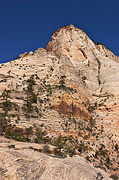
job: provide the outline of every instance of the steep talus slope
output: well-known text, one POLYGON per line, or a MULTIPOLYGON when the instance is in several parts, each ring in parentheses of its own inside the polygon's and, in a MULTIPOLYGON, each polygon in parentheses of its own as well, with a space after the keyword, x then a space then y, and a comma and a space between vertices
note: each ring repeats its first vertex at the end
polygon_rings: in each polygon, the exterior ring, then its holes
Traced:
POLYGON ((35 52, 25 53, 18 59, 0 65, 0 93, 1 91, 0 116, 1 123, 0 130, 0 134, 20 141, 28 141, 40 143, 47 143, 56 146, 60 153, 79 154, 83 156, 94 165, 103 169, 112 175, 119 175, 119 171, 118 167, 119 163, 118 155, 119 137, 119 90, 119 58, 114 55, 111 51, 101 44, 95 44, 86 34, 83 30, 70 25, 59 29, 53 35, 45 50, 42 48, 37 49, 35 52))

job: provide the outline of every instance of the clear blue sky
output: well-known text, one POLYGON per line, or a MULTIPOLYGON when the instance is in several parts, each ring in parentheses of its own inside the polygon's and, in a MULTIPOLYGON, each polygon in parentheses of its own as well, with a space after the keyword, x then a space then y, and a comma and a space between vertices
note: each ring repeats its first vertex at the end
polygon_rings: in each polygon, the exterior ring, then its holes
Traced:
POLYGON ((18 55, 25 52, 34 51, 38 48, 41 47, 45 48, 50 39, 52 35, 57 29, 66 25, 72 24, 83 29, 86 32, 88 36, 96 42, 102 43, 110 49, 111 49, 113 53, 119 56, 119 0, 0 0, 0 63, 9 61, 13 59, 18 55))

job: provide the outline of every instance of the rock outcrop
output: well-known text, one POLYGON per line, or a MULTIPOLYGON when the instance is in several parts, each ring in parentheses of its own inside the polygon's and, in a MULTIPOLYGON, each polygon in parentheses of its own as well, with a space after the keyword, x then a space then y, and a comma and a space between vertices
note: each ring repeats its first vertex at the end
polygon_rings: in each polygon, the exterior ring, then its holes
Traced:
POLYGON ((99 179, 110 180, 109 175, 102 170, 98 168, 94 168, 91 164, 86 162, 83 158, 79 156, 63 158, 59 158, 52 155, 46 154, 45 154, 38 152, 38 149, 41 149, 38 144, 16 142, 12 140, 8 140, 0 137, 0 176, 1 180, 20 180, 25 179, 29 180, 33 179, 44 180, 74 180, 92 180, 99 179), (36 148, 37 146, 37 150, 36 152, 36 148))
MULTIPOLYGON (((56 141, 60 134, 63 138, 64 142, 60 150, 64 153, 70 149, 76 154, 80 154, 91 162, 94 166, 102 168, 111 175, 119 176, 119 171, 118 167, 119 159, 118 152, 119 154, 119 95, 119 58, 113 54, 110 50, 103 45, 94 43, 83 30, 70 25, 59 29, 53 35, 46 48, 40 48, 33 52, 25 53, 18 59, 0 65, 0 134, 6 137, 22 141, 30 141, 30 143, 38 142, 36 143, 46 142, 55 146, 57 146, 56 141)), ((70 160, 78 165, 76 158, 69 158, 67 159, 61 159, 62 163, 69 163, 70 160)), ((46 157, 56 165, 60 160, 54 159, 45 155, 40 155, 46 158, 46 157)), ((45 172, 41 177, 45 177, 48 170, 44 165, 40 172, 45 172)), ((96 174, 88 177, 98 179, 96 174)), ((76 178, 72 171, 72 178, 67 177, 70 179, 76 178)), ((25 151, 31 153, 31 149, 26 149, 25 151)), ((60 175, 66 179, 65 173, 60 175)), ((76 166, 76 175, 79 171, 76 166)), ((50 180, 52 175, 48 175, 50 180)), ((48 164, 49 171, 51 171, 50 167, 48 164)), ((14 148, 11 150, 17 152, 14 148)), ((35 177, 29 176, 29 178, 35 178, 35 177)), ((80 179, 83 178, 81 174, 80 179)), ((8 155, 2 156, 7 157, 8 155)))

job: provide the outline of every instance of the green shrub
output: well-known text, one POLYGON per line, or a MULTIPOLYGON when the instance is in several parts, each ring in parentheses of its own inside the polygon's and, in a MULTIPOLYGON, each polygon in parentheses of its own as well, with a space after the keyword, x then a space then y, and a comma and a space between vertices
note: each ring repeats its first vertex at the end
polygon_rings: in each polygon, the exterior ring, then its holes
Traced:
POLYGON ((95 109, 95 107, 93 106, 88 106, 88 109, 87 109, 90 113, 94 111, 95 109))
POLYGON ((90 157, 87 155, 85 159, 90 162, 91 162, 90 157))
POLYGON ((119 178, 117 175, 112 175, 109 177, 115 180, 118 180, 119 178))
POLYGON ((49 138, 48 140, 48 137, 46 137, 46 131, 43 131, 39 128, 37 128, 36 131, 35 136, 36 134, 36 138, 34 139, 35 143, 39 143, 40 144, 48 142, 49 138))
POLYGON ((33 134, 33 131, 31 126, 30 128, 26 128, 25 131, 26 137, 27 135, 26 140, 29 141, 30 141, 29 136, 33 134))
POLYGON ((118 148, 118 144, 115 145, 115 150, 118 151, 119 147, 118 148))
POLYGON ((61 153, 61 149, 64 147, 65 143, 64 138, 63 139, 62 135, 59 135, 55 141, 54 144, 61 153))
POLYGON ((86 80, 86 76, 83 76, 82 79, 84 82, 86 80))
POLYGON ((38 113, 39 113, 39 111, 37 107, 35 105, 35 112, 38 113))

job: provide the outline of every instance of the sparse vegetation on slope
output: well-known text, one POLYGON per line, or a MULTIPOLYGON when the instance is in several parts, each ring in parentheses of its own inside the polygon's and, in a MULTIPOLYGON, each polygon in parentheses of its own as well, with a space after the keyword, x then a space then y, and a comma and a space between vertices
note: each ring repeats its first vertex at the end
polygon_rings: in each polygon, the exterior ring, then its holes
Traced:
MULTIPOLYGON (((18 141, 41 144, 45 144, 45 152, 49 153, 48 146, 52 144, 55 149, 52 153, 54 153, 56 157, 62 157, 80 155, 95 166, 103 169, 109 173, 115 179, 118 175, 119 171, 118 167, 119 163, 118 155, 119 151, 118 116, 119 118, 118 83, 119 64, 114 55, 103 46, 94 44, 81 29, 78 29, 72 25, 59 29, 53 36, 56 38, 52 38, 46 49, 40 48, 33 53, 24 53, 20 58, 4 64, 0 65, 1 74, 0 75, 0 87, 1 91, 0 98, 0 135, 18 141)), ((102 178, 98 173, 97 178, 102 178)), ((14 148, 10 146, 11 149, 14 148)))

